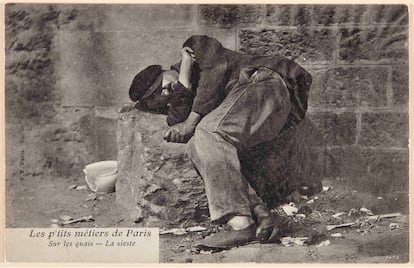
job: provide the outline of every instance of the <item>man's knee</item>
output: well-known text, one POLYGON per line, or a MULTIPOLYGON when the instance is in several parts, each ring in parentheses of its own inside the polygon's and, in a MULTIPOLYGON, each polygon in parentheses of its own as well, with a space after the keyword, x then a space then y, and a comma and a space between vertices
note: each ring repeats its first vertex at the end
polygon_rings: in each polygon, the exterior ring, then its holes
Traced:
POLYGON ((198 124, 195 130, 194 136, 197 137, 203 137, 212 133, 216 133, 219 123, 219 119, 215 116, 214 115, 214 111, 202 118, 202 119, 198 124))
POLYGON ((195 159, 200 157, 200 151, 204 151, 207 147, 208 149, 208 144, 212 144, 212 142, 209 138, 209 130, 208 125, 201 123, 204 121, 202 120, 197 126, 196 128, 193 136, 188 143, 187 150, 190 159, 194 161, 195 159))

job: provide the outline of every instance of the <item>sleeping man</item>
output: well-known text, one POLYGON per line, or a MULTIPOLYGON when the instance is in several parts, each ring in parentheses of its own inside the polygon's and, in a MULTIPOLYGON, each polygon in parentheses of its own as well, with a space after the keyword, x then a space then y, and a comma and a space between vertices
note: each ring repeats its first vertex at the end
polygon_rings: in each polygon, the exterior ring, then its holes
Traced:
POLYGON ((181 52, 181 62, 168 70, 162 70, 160 65, 149 66, 135 76, 129 91, 130 98, 138 103, 141 108, 154 111, 168 108, 167 122, 170 127, 163 138, 168 142, 188 143, 188 154, 204 181, 211 221, 218 224, 227 224, 229 228, 213 236, 209 236, 198 243, 199 248, 210 248, 223 249, 241 245, 254 241, 271 242, 279 235, 279 222, 271 214, 269 210, 250 185, 247 178, 243 175, 239 157, 240 153, 259 144, 275 139, 283 132, 298 125, 306 115, 308 91, 312 80, 309 73, 296 63, 282 56, 261 56, 244 54, 224 48, 216 39, 206 36, 191 36, 183 45, 181 52))

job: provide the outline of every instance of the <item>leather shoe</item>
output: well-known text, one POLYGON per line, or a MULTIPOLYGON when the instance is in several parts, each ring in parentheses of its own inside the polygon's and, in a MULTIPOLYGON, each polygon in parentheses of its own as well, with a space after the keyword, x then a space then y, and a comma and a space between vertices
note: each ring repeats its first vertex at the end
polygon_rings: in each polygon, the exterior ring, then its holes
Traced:
POLYGON ((226 230, 215 233, 207 237, 198 243, 195 247, 199 250, 223 250, 228 249, 234 247, 241 246, 253 241, 256 241, 256 226, 257 225, 253 224, 242 230, 226 230))

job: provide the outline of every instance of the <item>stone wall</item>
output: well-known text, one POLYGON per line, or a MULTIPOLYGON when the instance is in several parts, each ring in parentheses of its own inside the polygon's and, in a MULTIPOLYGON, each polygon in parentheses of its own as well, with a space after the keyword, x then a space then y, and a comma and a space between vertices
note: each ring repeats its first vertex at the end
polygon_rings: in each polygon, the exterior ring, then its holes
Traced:
POLYGON ((295 60, 312 73, 313 81, 310 96, 308 117, 319 127, 323 134, 323 141, 314 141, 321 144, 321 149, 325 151, 325 168, 324 177, 350 179, 364 190, 383 192, 391 190, 407 192, 408 186, 408 22, 408 12, 406 6, 356 5, 343 6, 315 5, 303 5, 295 6, 287 5, 211 6, 200 6, 201 24, 213 27, 236 28, 238 33, 238 49, 243 52, 268 55, 281 54, 295 60))
POLYGON ((190 34, 206 34, 216 37, 228 48, 255 54, 281 54, 297 61, 309 70, 314 77, 310 97, 309 117, 323 133, 323 140, 314 140, 324 154, 324 177, 348 180, 362 189, 380 192, 396 191, 407 192, 408 178, 408 13, 407 6, 363 5, 337 6, 323 5, 63 5, 48 5, 8 4, 6 9, 6 91, 8 176, 17 176, 18 172, 14 159, 18 159, 22 137, 34 141, 29 145, 25 145, 26 155, 34 155, 26 159, 26 172, 34 175, 47 172, 61 176, 80 176, 83 164, 117 157, 116 127, 119 108, 129 102, 127 92, 132 78, 140 70, 151 63, 159 63, 167 67, 179 59, 179 47, 190 34))

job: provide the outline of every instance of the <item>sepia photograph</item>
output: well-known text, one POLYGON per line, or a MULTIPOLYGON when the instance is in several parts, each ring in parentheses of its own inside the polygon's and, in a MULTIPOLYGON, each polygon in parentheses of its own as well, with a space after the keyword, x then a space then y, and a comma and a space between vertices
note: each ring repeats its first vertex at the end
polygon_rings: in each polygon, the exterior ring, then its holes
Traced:
POLYGON ((409 240, 409 5, 403 4, 120 4, 7 3, 5 7, 5 127, 6 175, 5 179, 6 257, 10 261, 76 262, 84 261, 105 262, 214 263, 336 263, 410 263, 409 240), (31 257, 24 258, 24 243, 29 248, 31 257))

